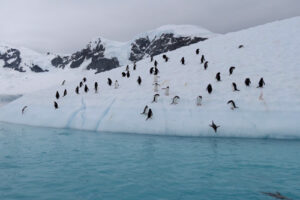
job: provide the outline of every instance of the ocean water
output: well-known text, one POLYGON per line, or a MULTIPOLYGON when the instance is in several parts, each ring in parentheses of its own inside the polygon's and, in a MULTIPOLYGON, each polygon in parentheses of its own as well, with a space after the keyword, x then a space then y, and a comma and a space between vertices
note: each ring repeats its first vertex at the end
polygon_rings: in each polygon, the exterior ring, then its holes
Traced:
POLYGON ((215 200, 238 199, 248 200, 253 199, 273 199, 260 192, 279 192, 291 199, 300 199, 300 140, 250 139, 224 138, 171 137, 146 135, 101 133, 43 128, 36 128, 4 124, 0 124, 0 200, 15 199, 42 200, 46 199, 81 200, 107 199, 120 200, 155 200, 204 199, 215 200))

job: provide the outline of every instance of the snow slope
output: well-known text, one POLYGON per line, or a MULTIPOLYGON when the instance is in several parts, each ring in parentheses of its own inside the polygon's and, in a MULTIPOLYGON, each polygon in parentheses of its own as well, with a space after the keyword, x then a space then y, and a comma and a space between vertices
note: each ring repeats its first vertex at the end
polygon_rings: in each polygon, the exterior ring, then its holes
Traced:
POLYGON ((131 78, 123 78, 120 73, 125 70, 125 66, 106 72, 95 75, 88 72, 81 74, 80 71, 71 73, 65 73, 66 84, 61 86, 61 78, 56 79, 57 85, 24 96, 0 108, 0 121, 38 126, 81 129, 97 131, 120 132, 167 135, 235 137, 300 138, 300 58, 300 17, 276 22, 221 36, 167 53, 170 59, 167 63, 163 60, 161 54, 153 58, 159 62, 160 77, 159 82, 161 87, 159 91, 160 97, 157 103, 151 103, 154 94, 153 87, 153 75, 149 75, 149 70, 153 65, 148 58, 139 62, 135 72, 130 65, 131 78), (87 77, 87 84, 91 90, 85 94, 81 88, 80 95, 76 95, 74 90, 81 80, 83 76, 87 77), (64 89, 68 89, 68 95, 58 100, 59 109, 55 110, 53 104, 57 90, 62 94, 64 89), (145 116, 140 114, 146 104, 153 110, 153 119, 145 121, 145 116), (106 82, 108 77, 119 82, 120 86, 117 90, 108 86, 106 82), (201 54, 204 54, 209 63, 206 72, 200 62, 201 54), (256 88, 258 81, 263 76, 267 85, 262 89, 256 88), (233 99, 239 108, 232 111, 226 101, 233 99), (216 124, 221 126, 216 134, 209 125, 213 119, 216 124), (196 106, 195 102, 198 95, 203 95, 202 106, 196 106), (171 99, 176 95, 180 96, 179 104, 171 105, 171 99), (162 88, 170 85, 170 96, 165 96, 162 88), (99 93, 95 94, 93 87, 95 81, 99 81, 99 93), (206 91, 206 87, 211 82, 214 91, 209 95, 206 91), (227 71, 231 65, 236 67, 233 75, 229 76, 227 71), (236 82, 240 92, 232 92, 232 82, 236 82), (244 81, 248 76, 253 84, 249 87, 245 86, 244 81), (221 82, 216 81, 215 76, 217 72, 221 72, 221 82), (142 77, 142 85, 138 86, 136 81, 138 76, 142 77), (186 65, 181 65, 180 60, 183 55, 186 61, 186 65), (28 106, 24 114, 21 114, 21 110, 24 106, 28 106), (200 49, 200 55, 195 55, 196 48, 200 49), (76 81, 73 74, 81 75, 76 81), (242 44, 245 48, 237 48, 242 44))

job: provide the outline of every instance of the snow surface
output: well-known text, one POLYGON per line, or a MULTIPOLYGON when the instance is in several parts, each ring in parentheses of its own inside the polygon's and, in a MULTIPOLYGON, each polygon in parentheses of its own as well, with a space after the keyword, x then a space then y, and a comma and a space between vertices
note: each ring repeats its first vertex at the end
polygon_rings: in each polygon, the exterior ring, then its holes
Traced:
MULTIPOLYGON (((167 53, 170 60, 166 64, 161 55, 154 57, 159 63, 160 96, 157 103, 151 103, 154 93, 153 88, 153 75, 149 75, 149 69, 154 65, 147 59, 137 62, 137 71, 132 71, 132 66, 130 66, 131 75, 129 79, 121 77, 121 72, 125 70, 125 66, 106 72, 95 75, 89 71, 73 70, 38 74, 32 79, 30 84, 20 80, 11 91, 30 90, 20 98, 0 108, 0 121, 38 126, 62 128, 69 128, 98 131, 189 136, 245 137, 300 138, 300 58, 300 17, 276 22, 221 36, 167 53), (85 75, 90 91, 86 94, 81 88, 80 95, 75 95, 75 88, 85 75), (60 91, 61 97, 64 89, 68 89, 68 95, 58 100, 59 109, 55 110, 53 105, 56 91, 60 91), (154 118, 147 121, 145 116, 140 114, 146 104, 153 110, 154 118), (108 76, 114 81, 118 80, 120 87, 116 89, 107 85, 108 76), (200 62, 200 57, 203 53, 209 62, 206 72, 200 62), (262 89, 256 88, 258 81, 263 76, 267 85, 262 89), (233 99, 239 108, 232 111, 226 101, 233 99), (209 125, 213 119, 216 124, 221 126, 216 134, 209 125), (202 106, 196 106, 196 98, 199 94, 203 96, 202 106), (180 98, 178 105, 171 105, 171 100, 177 94, 180 98), (214 91, 209 95, 206 91, 206 87, 211 82, 214 91), (95 81, 99 82, 99 93, 95 94, 93 87, 95 81), (236 67, 233 75, 229 76, 227 71, 231 65, 236 67), (236 82, 240 92, 232 92, 232 82, 236 82), (163 88, 170 85, 170 95, 165 97, 163 88), (246 87, 244 81, 248 76, 252 81, 251 87, 246 87), (216 72, 221 72, 221 83, 215 80, 216 72), (142 85, 138 86, 136 81, 138 76, 142 76, 142 85), (180 60, 183 55, 186 61, 186 65, 181 65, 180 60), (195 54, 196 48, 200 48, 200 55, 195 54), (24 106, 28 106, 23 115, 21 111, 24 106), (66 84, 62 87, 61 83, 65 78, 66 84), (32 84, 35 89, 28 89, 32 84), (237 48, 242 44, 244 48, 237 48)), ((15 81, 22 78, 15 76, 13 77, 1 77, 1 84, 5 85, 7 80, 15 81)), ((6 90, 1 89, 0 94, 6 90)))

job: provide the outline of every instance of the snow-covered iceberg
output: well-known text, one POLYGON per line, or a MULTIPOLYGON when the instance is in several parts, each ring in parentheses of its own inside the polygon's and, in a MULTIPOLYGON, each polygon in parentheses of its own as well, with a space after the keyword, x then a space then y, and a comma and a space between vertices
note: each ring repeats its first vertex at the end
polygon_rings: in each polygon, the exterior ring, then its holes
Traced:
POLYGON ((300 138, 300 29, 300 17, 276 22, 221 36, 167 53, 169 61, 165 62, 161 55, 153 57, 158 63, 160 88, 158 92, 160 96, 157 103, 152 103, 153 95, 157 92, 153 92, 153 75, 150 75, 149 70, 153 65, 149 58, 136 63, 138 69, 134 70, 130 67, 130 78, 125 78, 120 74, 125 70, 125 66, 95 75, 86 71, 68 71, 63 77, 55 78, 49 75, 50 82, 57 81, 56 85, 35 92, 31 92, 12 102, 0 108, 0 121, 37 126, 79 129, 97 131, 138 133, 149 134, 193 136, 262 137, 287 138, 300 138), (79 96, 75 93, 75 89, 84 76, 87 77, 88 93, 84 92, 81 87, 79 96), (153 118, 148 121, 145 116, 141 114, 146 104, 153 110, 153 118), (118 80, 120 87, 115 89, 107 84, 107 78, 118 80), (200 64, 200 60, 202 53, 208 62, 207 70, 200 64), (226 102, 233 99, 239 108, 232 110, 226 102), (209 125, 213 121, 220 126, 216 134, 209 125), (262 76, 267 84, 262 88, 257 88, 258 82, 262 76), (68 92, 67 96, 55 99, 56 90, 62 95, 66 88, 68 92), (176 95, 180 97, 179 104, 171 105, 171 100, 176 95), (201 107, 196 105, 196 98, 200 94, 203 98, 201 107), (206 88, 209 83, 214 87, 211 95, 207 93, 206 88), (246 87, 244 83, 245 78, 250 78, 252 83, 250 87, 246 87), (232 81, 237 84, 239 92, 232 92, 232 81), (93 88, 96 80, 99 84, 99 92, 95 93, 93 88), (170 94, 166 97, 163 88, 170 86, 170 94), (215 78, 217 72, 221 72, 221 81, 217 82, 215 78), (228 71, 230 66, 237 67, 231 76, 228 71), (136 83, 139 75, 142 79, 141 87, 136 83), (53 101, 57 101, 59 108, 54 110, 53 101), (180 63, 181 57, 185 57, 185 66, 180 63), (21 111, 24 106, 28 106, 23 115, 21 111), (196 55, 195 50, 200 48, 200 54, 196 55), (65 85, 60 84, 65 79, 65 85), (244 48, 237 48, 242 44, 244 48))

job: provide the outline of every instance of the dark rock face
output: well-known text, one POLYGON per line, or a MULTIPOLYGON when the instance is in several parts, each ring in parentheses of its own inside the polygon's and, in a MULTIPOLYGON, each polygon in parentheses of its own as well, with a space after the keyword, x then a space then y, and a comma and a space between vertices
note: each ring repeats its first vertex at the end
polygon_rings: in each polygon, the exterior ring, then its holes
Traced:
POLYGON ((9 49, 5 52, 1 54, 0 52, 0 60, 1 58, 4 62, 4 68, 10 68, 20 72, 25 72, 25 70, 20 65, 22 60, 21 59, 20 55, 20 51, 16 49, 11 49, 13 48, 9 49))
MULTIPOLYGON (((26 72, 26 71, 22 65, 21 67, 21 60, 22 62, 21 53, 18 49, 11 48, 7 48, 6 52, 0 52, 0 60, 3 60, 4 62, 4 68, 10 68, 20 72, 26 72)), ((32 65, 28 67, 34 72, 45 72, 49 70, 43 70, 42 68, 35 64, 30 64, 32 65)), ((29 65, 25 63, 24 65, 27 66, 29 65)))
MULTIPOLYGON (((150 40, 148 36, 140 38, 136 40, 131 44, 130 55, 129 60, 133 62, 139 61, 149 56, 153 56, 170 51, 202 41, 206 40, 208 38, 194 37, 177 37, 171 33, 167 33, 160 36, 161 37, 157 37, 152 40, 150 40)), ((90 44, 84 49, 75 53, 68 57, 63 57, 57 56, 51 61, 53 66, 63 68, 70 63, 70 68, 77 68, 81 66, 85 60, 91 59, 91 63, 85 68, 89 70, 94 70, 98 73, 112 69, 120 66, 118 58, 115 57, 111 58, 106 58, 104 54, 106 50, 100 39, 94 42, 93 47, 90 44)))
POLYGON ((119 67, 119 62, 117 58, 106 58, 104 57, 105 47, 101 44, 101 40, 98 40, 94 46, 93 48, 90 43, 85 49, 83 49, 75 53, 68 57, 63 57, 63 58, 59 56, 56 57, 50 62, 56 67, 64 68, 66 65, 70 64, 70 68, 77 68, 81 66, 85 60, 91 59, 90 63, 87 67, 88 70, 96 70, 96 74, 97 73, 109 70, 114 68, 119 67))
POLYGON ((132 43, 131 53, 129 59, 131 61, 138 61, 146 57, 150 56, 154 56, 183 47, 192 44, 202 41, 206 40, 208 38, 194 37, 175 37, 174 34, 170 33, 165 33, 167 34, 163 34, 158 38, 154 38, 151 42, 148 37, 144 38, 141 38, 135 41, 135 43, 132 43))

